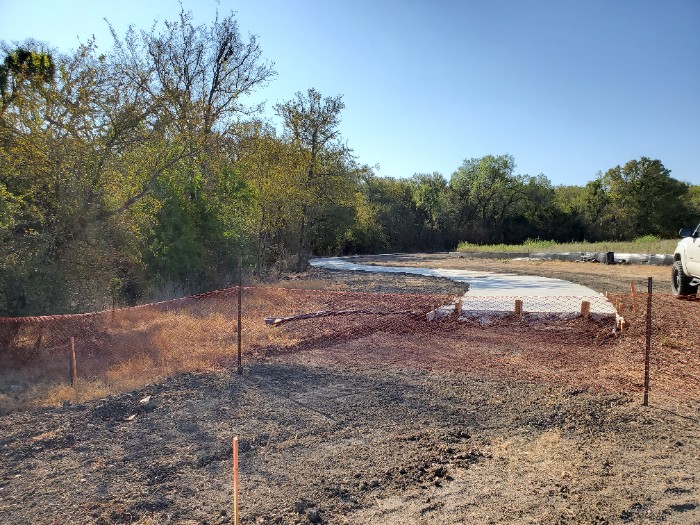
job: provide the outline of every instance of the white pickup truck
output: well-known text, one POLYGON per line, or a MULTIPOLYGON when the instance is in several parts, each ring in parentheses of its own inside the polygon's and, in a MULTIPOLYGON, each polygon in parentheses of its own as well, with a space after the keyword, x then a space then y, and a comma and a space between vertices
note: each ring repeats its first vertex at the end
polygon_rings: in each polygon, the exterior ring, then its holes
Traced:
POLYGON ((674 261, 672 271, 672 290, 675 295, 680 296, 696 295, 700 281, 700 225, 694 230, 687 228, 680 229, 679 235, 681 239, 678 243, 674 253, 674 261))

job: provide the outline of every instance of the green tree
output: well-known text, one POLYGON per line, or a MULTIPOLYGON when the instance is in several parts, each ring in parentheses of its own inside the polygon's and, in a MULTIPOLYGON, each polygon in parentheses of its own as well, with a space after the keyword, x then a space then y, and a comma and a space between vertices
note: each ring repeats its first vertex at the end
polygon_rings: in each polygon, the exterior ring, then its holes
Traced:
POLYGON ((553 225, 551 239, 560 242, 580 242, 591 238, 584 215, 584 211, 586 195, 586 188, 582 186, 575 186, 559 185, 554 188, 553 204, 556 210, 556 215, 553 220, 553 225))
POLYGON ((413 186, 410 180, 390 177, 373 177, 366 180, 364 191, 368 204, 372 211, 373 220, 381 229, 381 239, 384 244, 383 249, 400 252, 407 251, 416 251, 420 242, 423 223, 423 215, 419 212, 414 199, 413 186))
POLYGON ((503 238, 506 243, 518 244, 530 239, 554 239, 556 226, 560 218, 555 202, 555 192, 550 181, 543 174, 537 176, 521 176, 522 186, 522 195, 512 206, 503 225, 503 238))
POLYGON ((700 185, 694 185, 690 186, 688 194, 688 201, 691 215, 689 224, 694 224, 700 221, 700 185))
POLYGON ((284 127, 284 135, 297 151, 297 173, 293 175, 300 183, 302 200, 300 210, 297 270, 302 271, 308 259, 308 231, 314 217, 314 207, 323 204, 333 196, 342 196, 338 189, 350 170, 343 169, 351 152, 340 141, 340 114, 345 106, 340 95, 333 97, 323 97, 316 89, 310 88, 305 95, 297 91, 294 99, 276 105, 275 110, 282 119, 284 127))
POLYGON ((76 53, 56 59, 56 77, 51 81, 25 84, 20 90, 15 77, 11 104, 5 105, 0 120, 0 186, 4 188, 4 202, 9 203, 11 227, 5 230, 0 265, 2 269, 2 309, 9 313, 40 312, 52 307, 68 310, 76 309, 81 297, 85 305, 98 306, 98 294, 92 284, 108 275, 108 261, 114 224, 96 220, 104 213, 104 188, 100 185, 103 162, 105 157, 103 143, 98 139, 104 122, 103 97, 106 87, 103 63, 93 57, 93 47, 89 44, 80 47, 76 53))
POLYGON ((234 254, 250 241, 246 220, 252 200, 247 182, 236 168, 241 118, 248 118, 249 108, 243 107, 242 97, 266 82, 273 74, 270 64, 263 62, 255 38, 242 39, 232 16, 208 26, 193 26, 190 14, 181 12, 179 20, 147 33, 130 30, 124 42, 115 37, 115 51, 106 55, 98 54, 92 40, 71 54, 25 53, 5 65, 5 96, 0 121, 0 233, 4 247, 0 254, 0 310, 9 313, 64 311, 105 306, 104 299, 114 293, 119 282, 125 299, 132 301, 171 281, 183 281, 190 289, 212 285, 215 274, 224 281, 234 254), (30 65, 36 62, 32 56, 51 57, 45 71, 30 65), (47 83, 49 65, 54 79, 47 83))
MULTIPOLYGON (((32 50, 20 47, 12 51, 7 52, 2 64, 0 64, 0 115, 16 99, 24 88, 35 89, 42 84, 48 84, 53 81, 55 73, 55 65, 54 60, 49 52, 32 50)), ((34 42, 27 42, 31 46, 34 42)))
POLYGON ((630 239, 644 235, 657 235, 661 237, 668 237, 673 235, 679 224, 684 223, 690 214, 686 197, 689 188, 688 184, 672 178, 668 169, 658 160, 642 157, 638 160, 631 160, 623 166, 617 166, 607 171, 603 177, 603 183, 608 191, 612 207, 616 213, 624 215, 629 225, 629 231, 623 237, 630 239))
POLYGON ((482 158, 465 160, 462 165, 452 176, 450 182, 456 226, 463 235, 463 240, 479 243, 490 243, 501 242, 504 237, 504 225, 508 217, 513 214, 516 208, 525 197, 526 178, 514 175, 515 161, 511 155, 492 156, 488 155, 482 158))
POLYGON ((278 136, 273 128, 258 122, 249 124, 245 138, 241 143, 237 164, 239 168, 245 175, 255 200, 255 205, 248 216, 250 229, 256 233, 256 272, 261 275, 268 266, 278 264, 280 269, 285 267, 288 234, 301 217, 301 206, 304 201, 302 194, 302 175, 296 164, 298 152, 292 145, 278 136))

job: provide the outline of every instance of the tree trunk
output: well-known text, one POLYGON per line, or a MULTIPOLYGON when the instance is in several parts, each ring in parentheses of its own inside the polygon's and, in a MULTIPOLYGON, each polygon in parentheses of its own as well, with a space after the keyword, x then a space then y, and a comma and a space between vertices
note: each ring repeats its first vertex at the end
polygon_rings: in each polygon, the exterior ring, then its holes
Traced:
POLYGON ((286 253, 284 233, 280 230, 279 237, 279 255, 278 274, 278 278, 284 269, 285 272, 287 269, 286 253))
POLYGON ((257 259, 256 270, 256 275, 261 276, 262 274, 262 268, 263 252, 265 248, 264 237, 264 233, 265 213, 263 209, 259 226, 258 233, 257 259))
POLYGON ((305 205, 302 210, 302 215, 300 227, 299 245, 298 250, 297 272, 302 272, 305 268, 305 262, 306 264, 304 249, 305 251, 306 225, 306 219, 307 209, 305 205))

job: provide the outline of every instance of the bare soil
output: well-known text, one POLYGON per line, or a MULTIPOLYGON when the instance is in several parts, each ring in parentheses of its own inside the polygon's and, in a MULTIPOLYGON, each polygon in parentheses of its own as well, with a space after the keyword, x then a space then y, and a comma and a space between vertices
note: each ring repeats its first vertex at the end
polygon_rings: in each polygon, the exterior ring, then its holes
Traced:
MULTIPOLYGON (((426 333, 373 333, 359 339, 283 353, 271 349, 254 360, 247 357, 242 376, 227 368, 212 373, 184 374, 146 388, 82 404, 10 414, 0 418, 0 524, 232 523, 231 437, 240 436, 241 523, 456 524, 613 524, 700 523, 700 405, 696 397, 642 408, 640 396, 550 382, 499 378, 468 363, 504 348, 494 348, 486 332, 437 352, 437 336, 426 333)), ((450 281, 397 275, 373 275, 317 270, 283 281, 289 286, 364 291, 459 294, 464 288, 450 281)), ((530 265, 540 275, 565 278, 576 275, 598 291, 627 291, 634 267, 612 267, 566 263, 530 265)), ((526 271, 526 266, 509 262, 478 261, 480 270, 526 271)), ((413 258, 425 265, 438 256, 413 258)), ((446 267, 447 258, 441 256, 439 266, 446 267)))

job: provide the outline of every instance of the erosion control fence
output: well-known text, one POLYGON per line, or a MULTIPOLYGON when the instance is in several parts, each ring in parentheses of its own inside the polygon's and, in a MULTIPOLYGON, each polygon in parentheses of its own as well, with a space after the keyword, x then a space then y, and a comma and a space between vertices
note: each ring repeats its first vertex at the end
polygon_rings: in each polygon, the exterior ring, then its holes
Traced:
POLYGON ((595 298, 550 297, 474 298, 458 301, 448 296, 314 291, 257 286, 243 288, 239 316, 237 287, 160 303, 90 314, 0 319, 0 412, 40 404, 55 404, 76 399, 76 378, 80 401, 143 386, 177 373, 237 368, 239 333, 244 374, 246 363, 295 358, 300 355, 318 365, 414 367, 479 376, 550 383, 573 389, 610 390, 639 394, 640 400, 644 390, 647 335, 651 342, 648 365, 650 404, 662 398, 693 399, 700 397, 698 327, 700 323, 700 302, 661 294, 652 295, 652 321, 647 329, 647 293, 638 293, 595 298), (72 356, 71 337, 74 341, 75 361, 72 356))

